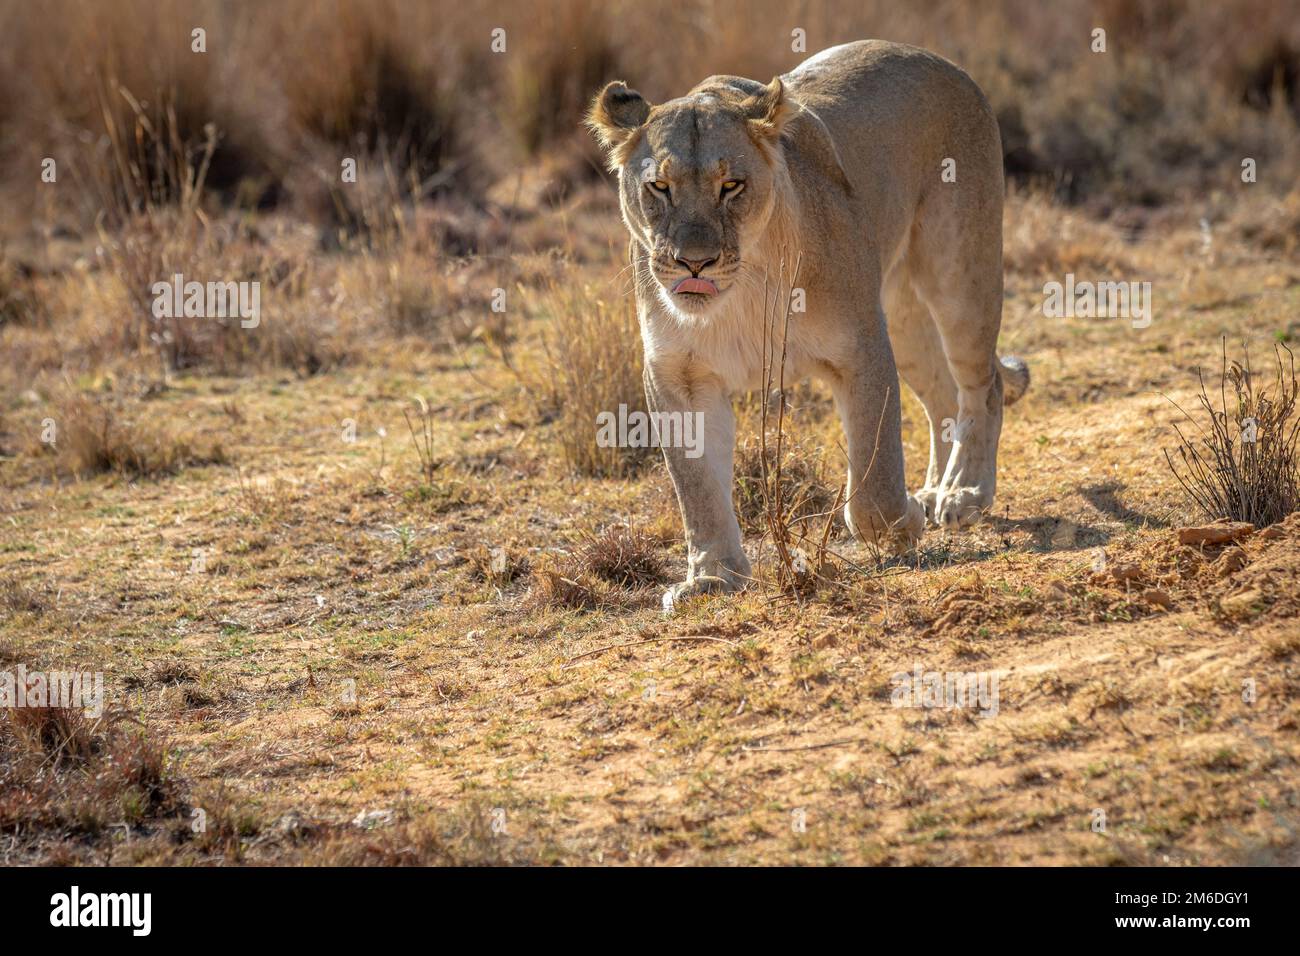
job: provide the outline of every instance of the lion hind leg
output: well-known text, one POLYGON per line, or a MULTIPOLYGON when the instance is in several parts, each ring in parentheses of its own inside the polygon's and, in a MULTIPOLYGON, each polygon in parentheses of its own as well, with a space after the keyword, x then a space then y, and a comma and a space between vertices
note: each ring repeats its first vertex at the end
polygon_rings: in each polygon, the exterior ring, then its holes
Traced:
POLYGON ((929 457, 924 484, 913 495, 924 509, 928 523, 938 524, 938 504, 943 479, 952 453, 958 414, 958 388, 952 376, 936 323, 928 308, 917 295, 905 270, 899 269, 886 287, 885 307, 891 343, 900 377, 916 395, 927 416, 929 435, 929 457))
POLYGON ((995 351, 1002 306, 1000 225, 980 242, 978 229, 961 227, 962 218, 956 209, 929 210, 928 224, 917 230, 910 263, 918 296, 930 311, 956 395, 956 419, 947 423, 952 449, 940 481, 935 508, 935 523, 953 530, 976 523, 992 506, 996 488, 996 468, 1004 402, 1002 369, 995 351))

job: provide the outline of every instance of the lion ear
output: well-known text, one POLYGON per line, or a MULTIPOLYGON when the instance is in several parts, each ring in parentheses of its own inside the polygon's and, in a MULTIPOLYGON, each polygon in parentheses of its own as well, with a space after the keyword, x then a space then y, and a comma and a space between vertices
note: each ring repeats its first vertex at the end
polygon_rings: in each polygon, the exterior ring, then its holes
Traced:
POLYGON ((611 167, 615 168, 622 163, 623 150, 632 140, 636 132, 645 123, 650 111, 650 104, 637 92, 630 89, 621 80, 607 84, 594 99, 586 115, 586 124, 609 154, 611 167))
POLYGON ((744 105, 751 127, 763 138, 773 142, 779 138, 786 122, 794 112, 794 105, 786 93, 783 82, 778 75, 762 91, 751 96, 744 105))

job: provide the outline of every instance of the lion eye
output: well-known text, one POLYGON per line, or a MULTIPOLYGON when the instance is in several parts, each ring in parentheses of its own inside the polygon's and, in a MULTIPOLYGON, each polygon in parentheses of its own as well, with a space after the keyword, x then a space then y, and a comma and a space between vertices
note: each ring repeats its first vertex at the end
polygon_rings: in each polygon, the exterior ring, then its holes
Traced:
POLYGON ((722 183, 721 190, 721 196, 724 197, 738 193, 744 186, 744 182, 737 180, 729 180, 722 183))
POLYGON ((669 185, 665 182, 657 180, 647 183, 654 190, 661 193, 668 193, 669 189, 669 185))

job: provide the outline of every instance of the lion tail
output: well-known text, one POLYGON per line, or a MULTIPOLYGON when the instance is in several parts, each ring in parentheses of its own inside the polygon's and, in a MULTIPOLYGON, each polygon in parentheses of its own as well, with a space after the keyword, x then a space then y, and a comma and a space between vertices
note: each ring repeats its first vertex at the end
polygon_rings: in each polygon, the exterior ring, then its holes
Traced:
POLYGON ((1012 356, 1002 356, 1000 360, 1000 369, 1003 387, 1003 406, 1010 406, 1020 399, 1028 389, 1030 384, 1030 374, 1028 366, 1023 359, 1012 356))

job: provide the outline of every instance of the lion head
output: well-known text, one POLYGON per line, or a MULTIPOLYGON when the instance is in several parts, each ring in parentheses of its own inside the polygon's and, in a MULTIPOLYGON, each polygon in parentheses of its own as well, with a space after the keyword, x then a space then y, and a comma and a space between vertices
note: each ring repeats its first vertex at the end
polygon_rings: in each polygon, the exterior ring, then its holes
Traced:
POLYGON ((779 77, 767 85, 731 77, 710 79, 686 96, 654 107, 622 82, 610 83, 595 97, 586 122, 606 150, 610 169, 618 174, 623 219, 646 254, 647 266, 662 300, 670 309, 689 315, 703 315, 746 278, 745 272, 775 207, 784 167, 779 137, 792 107, 779 77))

